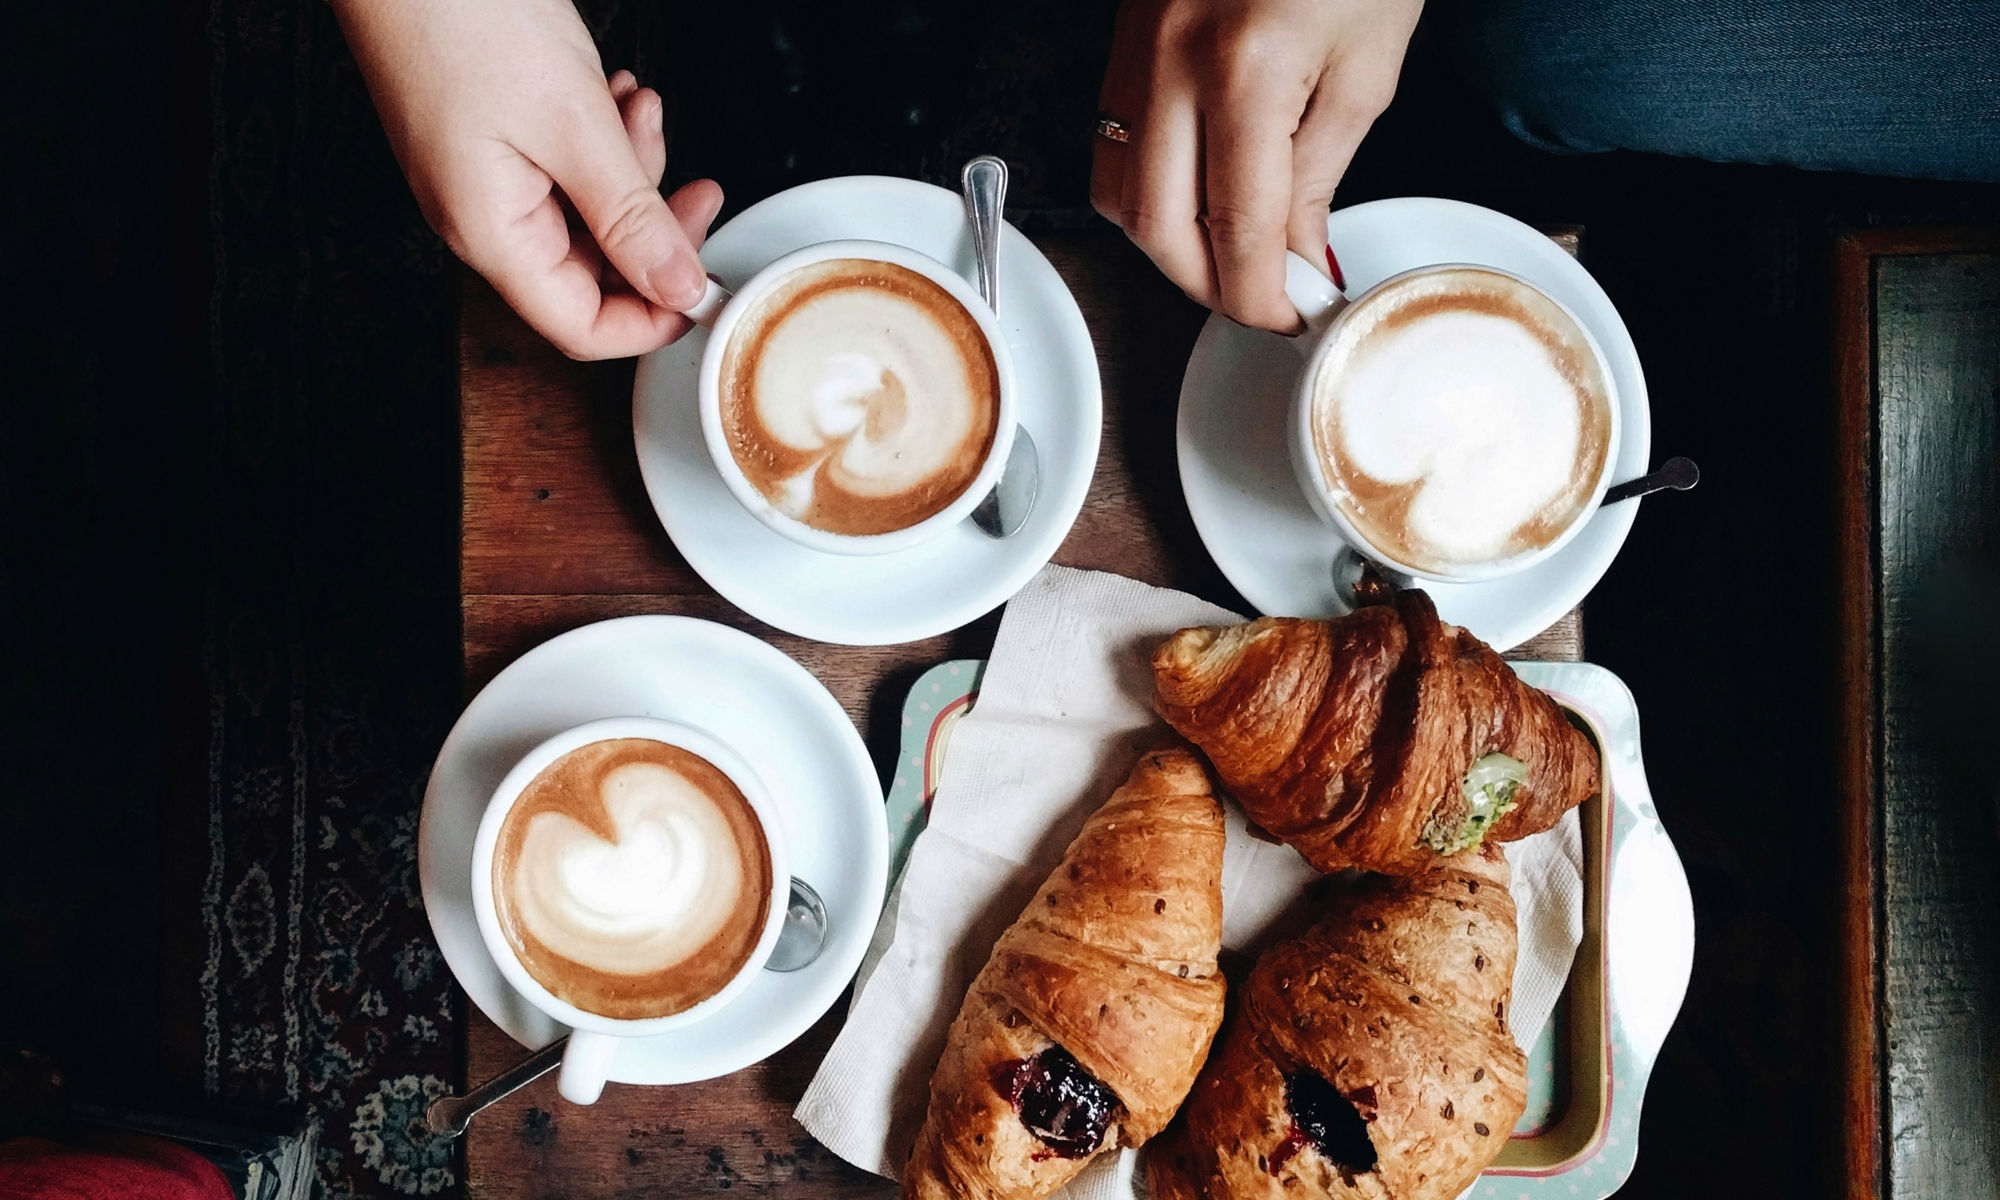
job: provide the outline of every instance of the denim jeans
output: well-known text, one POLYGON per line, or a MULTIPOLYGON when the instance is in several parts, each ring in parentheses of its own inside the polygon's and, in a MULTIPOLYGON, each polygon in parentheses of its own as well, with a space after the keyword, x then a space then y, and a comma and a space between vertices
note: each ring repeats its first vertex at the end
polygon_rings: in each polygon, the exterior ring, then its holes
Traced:
POLYGON ((1980 0, 1465 0, 1459 29, 1465 61, 1515 136, 1548 150, 1571 153, 1626 149, 1728 162, 1769 163, 1894 176, 2000 181, 2000 2, 1980 0))

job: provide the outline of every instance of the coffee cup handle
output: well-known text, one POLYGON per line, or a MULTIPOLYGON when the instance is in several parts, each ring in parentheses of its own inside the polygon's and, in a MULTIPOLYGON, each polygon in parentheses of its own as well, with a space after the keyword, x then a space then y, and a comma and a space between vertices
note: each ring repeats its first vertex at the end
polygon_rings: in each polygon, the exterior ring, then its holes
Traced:
POLYGON ((709 276, 702 296, 696 303, 684 311, 684 315, 694 324, 705 329, 712 329, 724 308, 733 297, 732 293, 722 286, 713 276, 709 276))
POLYGON ((586 1030, 578 1029, 571 1032, 563 1057, 558 1078, 558 1092, 566 1100, 577 1105, 589 1105, 598 1101, 606 1082, 620 1038, 586 1030))
POLYGON ((1323 273, 1308 260, 1295 252, 1288 251, 1286 257, 1285 292, 1307 327, 1300 335, 1290 341, 1301 354, 1309 353, 1317 343, 1316 335, 1324 330, 1349 302, 1348 297, 1323 273))

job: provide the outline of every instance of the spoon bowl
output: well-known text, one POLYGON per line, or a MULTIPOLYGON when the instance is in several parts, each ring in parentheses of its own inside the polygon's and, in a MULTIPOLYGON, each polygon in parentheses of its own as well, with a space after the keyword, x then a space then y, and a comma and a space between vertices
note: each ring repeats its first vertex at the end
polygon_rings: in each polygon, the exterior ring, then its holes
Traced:
POLYGON ((800 970, 817 960, 825 946, 829 927, 825 905, 818 893, 802 880, 793 876, 784 923, 775 946, 764 966, 766 970, 783 973, 800 970))

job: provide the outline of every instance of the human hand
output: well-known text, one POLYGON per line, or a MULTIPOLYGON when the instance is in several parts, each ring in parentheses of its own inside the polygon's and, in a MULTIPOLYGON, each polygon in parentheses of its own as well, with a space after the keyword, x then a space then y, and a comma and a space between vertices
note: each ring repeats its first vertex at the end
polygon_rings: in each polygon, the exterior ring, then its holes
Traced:
POLYGON ((397 156, 426 218, 458 256, 480 273, 531 326, 571 357, 590 359, 638 355, 670 342, 689 327, 680 311, 700 299, 706 279, 696 251, 721 205, 721 189, 710 180, 694 181, 663 201, 658 190, 666 162, 661 98, 623 70, 607 80, 591 38, 568 0, 334 0, 397 156))
POLYGON ((1188 296, 1247 325, 1289 333, 1301 325, 1284 293, 1286 248, 1319 265, 1326 256, 1326 217, 1333 193, 1362 137, 1393 96, 1401 64, 1422 0, 1127 0, 1119 12, 1099 108, 1132 130, 1129 143, 1098 139, 1090 194, 1096 211, 1119 225, 1188 296))

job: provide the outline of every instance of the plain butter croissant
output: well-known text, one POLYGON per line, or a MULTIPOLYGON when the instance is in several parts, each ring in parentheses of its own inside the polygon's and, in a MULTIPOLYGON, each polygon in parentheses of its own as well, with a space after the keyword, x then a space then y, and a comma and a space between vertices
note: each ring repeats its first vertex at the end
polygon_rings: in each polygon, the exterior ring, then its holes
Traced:
POLYGON ((1169 724, 1202 749, 1250 817, 1325 872, 1352 865, 1392 874, 1412 874, 1485 840, 1509 841, 1544 830, 1600 787, 1596 748, 1547 695, 1522 681, 1491 648, 1465 630, 1441 622, 1428 595, 1415 590, 1399 593, 1394 607, 1369 607, 1333 621, 1267 617, 1241 626, 1182 629, 1154 653, 1156 707, 1169 724))
POLYGON ((1017 1200, 1049 1195, 1106 1148, 1139 1145, 1163 1128, 1189 1090, 1222 1019, 1225 984, 1215 965, 1221 934, 1222 814, 1199 758, 1184 749, 1149 753, 1082 830, 1019 919, 1000 938, 966 994, 931 1082, 929 1107, 901 1183, 903 1197, 976 1197, 1017 1200))
POLYGON ((1366 876, 1310 931, 1267 949, 1238 993, 1238 1006, 1175 1126, 1147 1152, 1153 1200, 1237 1200, 1336 1196, 1356 1200, 1450 1200, 1462 1192, 1503 1148, 1526 1106, 1526 1062, 1505 1021, 1516 950, 1515 908, 1507 890, 1507 865, 1496 847, 1456 857, 1438 870, 1410 877, 1366 876))

